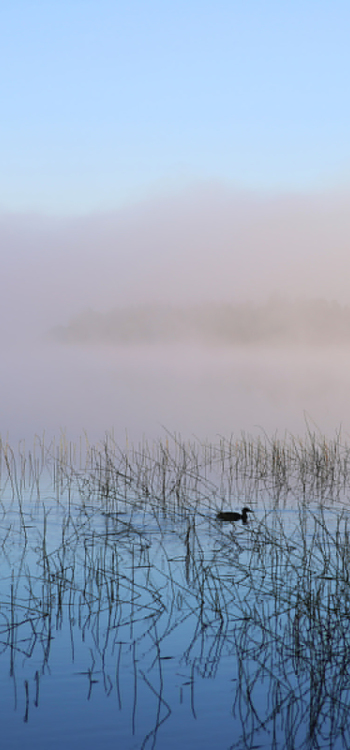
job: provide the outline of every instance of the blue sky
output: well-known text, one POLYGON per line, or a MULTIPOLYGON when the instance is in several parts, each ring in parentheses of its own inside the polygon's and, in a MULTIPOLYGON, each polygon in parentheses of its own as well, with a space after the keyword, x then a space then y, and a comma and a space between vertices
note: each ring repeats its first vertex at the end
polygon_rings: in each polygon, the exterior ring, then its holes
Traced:
POLYGON ((0 211, 29 211, 65 214, 110 210, 150 196, 204 182, 257 191, 318 191, 350 186, 350 3, 346 0, 179 0, 172 2, 165 0, 2 0, 0 10, 1 38, 1 150, 0 211))

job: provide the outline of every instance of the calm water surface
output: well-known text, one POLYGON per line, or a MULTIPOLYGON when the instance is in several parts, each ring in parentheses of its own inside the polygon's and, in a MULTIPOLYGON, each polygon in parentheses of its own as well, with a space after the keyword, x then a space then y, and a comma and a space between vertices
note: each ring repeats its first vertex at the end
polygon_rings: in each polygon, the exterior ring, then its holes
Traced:
POLYGON ((242 482, 238 508, 249 501, 255 513, 251 523, 234 525, 217 522, 215 515, 224 502, 221 488, 185 505, 166 505, 130 490, 129 496, 101 494, 88 476, 57 491, 53 484, 24 486, 2 481, 1 530, 0 663, 2 740, 5 748, 160 748, 196 747, 201 748, 350 747, 350 585, 347 572, 348 495, 316 494, 306 500, 288 492, 288 502, 276 502, 276 487, 258 486, 254 495, 248 482, 247 496, 242 482))
POLYGON ((133 443, 143 438, 157 439, 164 434, 164 427, 187 438, 216 440, 218 435, 240 435, 242 430, 251 433, 305 434, 306 419, 323 433, 332 436, 341 424, 345 435, 350 433, 350 405, 348 394, 350 371, 350 360, 347 348, 313 348, 223 347, 191 345, 98 347, 68 346, 32 341, 25 345, 13 346, 4 351, 0 379, 2 390, 6 395, 1 412, 1 431, 3 435, 9 434, 11 442, 45 433, 57 435, 64 429, 70 439, 77 439, 85 429, 91 440, 100 440, 107 430, 113 430, 119 442, 124 443, 126 432, 133 443))

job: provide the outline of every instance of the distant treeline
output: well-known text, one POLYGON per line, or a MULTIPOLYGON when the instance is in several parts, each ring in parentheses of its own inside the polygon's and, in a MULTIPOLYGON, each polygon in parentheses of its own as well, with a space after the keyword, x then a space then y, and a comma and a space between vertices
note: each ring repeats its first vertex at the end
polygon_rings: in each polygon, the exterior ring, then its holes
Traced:
POLYGON ((58 326, 50 331, 51 338, 61 342, 90 344, 103 343, 115 344, 164 343, 195 341, 206 343, 245 344, 303 344, 326 345, 350 342, 350 307, 321 299, 289 301, 274 298, 261 305, 251 303, 233 304, 203 304, 191 307, 179 307, 168 305, 145 305, 117 308, 105 313, 88 310, 73 318, 67 326, 58 326))

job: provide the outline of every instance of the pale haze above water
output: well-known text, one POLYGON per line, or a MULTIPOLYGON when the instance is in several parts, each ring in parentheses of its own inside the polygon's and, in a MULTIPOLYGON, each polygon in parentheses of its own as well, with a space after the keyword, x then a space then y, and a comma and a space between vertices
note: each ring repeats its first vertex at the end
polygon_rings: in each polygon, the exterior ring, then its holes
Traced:
POLYGON ((347 345, 298 346, 282 341, 278 346, 190 342, 111 345, 55 342, 48 333, 55 326, 67 326, 73 318, 88 309, 99 312, 145 304, 168 304, 180 307, 208 303, 235 305, 246 302, 257 306, 276 294, 281 299, 319 299, 349 305, 350 237, 349 197, 347 192, 274 196, 234 192, 212 185, 148 201, 114 213, 62 219, 25 215, 2 215, 0 229, 3 264, 0 283, 2 354, 1 379, 1 435, 16 439, 63 430, 73 439, 85 430, 91 439, 101 439, 106 431, 113 430, 119 442, 125 440, 126 432, 132 441, 164 435, 164 430, 202 439, 245 432, 305 433, 306 423, 331 436, 341 426, 344 434, 350 432, 350 359, 347 345))

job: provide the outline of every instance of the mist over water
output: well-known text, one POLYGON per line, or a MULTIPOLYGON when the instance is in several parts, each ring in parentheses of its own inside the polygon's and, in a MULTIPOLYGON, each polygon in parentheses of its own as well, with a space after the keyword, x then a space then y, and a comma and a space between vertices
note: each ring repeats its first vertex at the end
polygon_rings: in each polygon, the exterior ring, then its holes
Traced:
POLYGON ((311 346, 281 341, 278 345, 188 341, 142 343, 57 343, 47 333, 55 326, 68 326, 74 317, 88 310, 104 312, 147 304, 165 304, 181 307, 198 304, 261 305, 273 295, 294 300, 319 298, 348 305, 350 219, 347 194, 303 196, 257 196, 230 192, 216 187, 148 202, 111 214, 65 219, 30 216, 2 216, 0 231, 2 254, 0 334, 2 342, 1 390, 1 433, 17 439, 45 431, 55 433, 62 429, 73 438, 85 429, 91 439, 101 438, 106 430, 114 430, 116 437, 124 441, 126 432, 131 440, 163 435, 163 427, 184 437, 195 435, 201 439, 255 431, 304 433, 306 413, 310 424, 331 435, 341 425, 346 434, 350 424, 350 361, 347 344, 311 346))
POLYGON ((169 346, 99 347, 58 346, 49 344, 12 349, 2 373, 2 406, 1 415, 2 433, 16 439, 30 437, 35 433, 57 434, 64 429, 68 437, 75 438, 85 429, 90 439, 101 439, 106 430, 113 430, 117 440, 124 443, 126 434, 132 441, 164 435, 164 428, 188 437, 215 439, 217 435, 239 434, 243 430, 254 433, 263 430, 270 434, 277 430, 280 436, 286 431, 304 435, 306 427, 305 410, 312 430, 315 425, 323 432, 332 436, 341 423, 344 432, 348 432, 350 421, 349 381, 350 369, 348 353, 340 349, 319 351, 228 348, 210 348, 180 345, 169 346))

